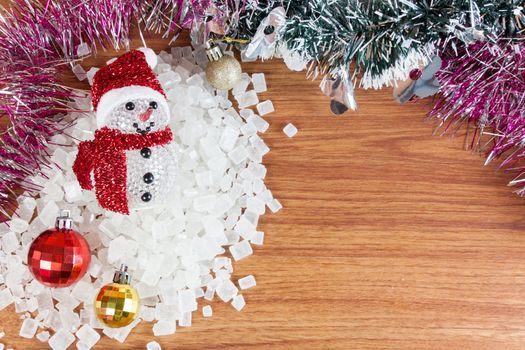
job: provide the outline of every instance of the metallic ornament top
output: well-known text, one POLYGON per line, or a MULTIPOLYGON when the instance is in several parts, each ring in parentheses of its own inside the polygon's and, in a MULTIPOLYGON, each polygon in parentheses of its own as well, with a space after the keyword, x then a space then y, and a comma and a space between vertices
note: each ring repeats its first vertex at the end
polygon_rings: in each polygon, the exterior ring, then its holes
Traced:
POLYGON ((48 230, 39 235, 30 246, 28 254, 28 266, 34 278, 43 284, 50 287, 66 287, 72 285, 83 277, 89 267, 91 256, 89 245, 83 236, 77 232, 71 229, 72 221, 69 216, 69 211, 63 210, 56 221, 56 228, 48 230))
POLYGON ((140 301, 139 297, 135 289, 129 285, 131 278, 127 271, 127 266, 123 265, 120 270, 116 272, 113 279, 113 283, 108 284, 102 287, 97 296, 94 303, 95 313, 98 319, 106 325, 113 328, 124 327, 130 324, 136 317, 139 311, 140 301))

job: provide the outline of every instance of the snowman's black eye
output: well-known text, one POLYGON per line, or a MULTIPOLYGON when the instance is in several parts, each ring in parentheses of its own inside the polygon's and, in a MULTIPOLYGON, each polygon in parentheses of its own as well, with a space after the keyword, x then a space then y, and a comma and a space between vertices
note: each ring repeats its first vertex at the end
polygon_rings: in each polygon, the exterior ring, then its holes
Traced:
POLYGON ((135 106, 136 105, 132 102, 127 102, 125 106, 127 110, 134 110, 135 106))
POLYGON ((151 104, 149 104, 152 109, 157 109, 158 106, 157 102, 153 101, 151 102, 149 103, 151 104))

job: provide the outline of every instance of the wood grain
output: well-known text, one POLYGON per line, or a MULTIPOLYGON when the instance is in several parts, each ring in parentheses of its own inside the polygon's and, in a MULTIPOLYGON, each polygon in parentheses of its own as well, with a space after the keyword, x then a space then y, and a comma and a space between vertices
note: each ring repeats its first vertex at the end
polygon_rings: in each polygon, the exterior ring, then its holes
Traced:
MULTIPOLYGON (((265 72, 270 90, 261 97, 273 101, 277 111, 266 118, 272 126, 263 137, 272 149, 263 162, 268 166, 267 184, 285 206, 277 215, 265 215, 259 226, 266 233, 265 246, 255 249, 254 256, 235 264, 234 279, 254 273, 258 286, 243 293, 248 303, 242 313, 221 302, 213 301, 214 315, 210 320, 196 314, 192 328, 179 328, 174 336, 155 338, 166 349, 498 349, 523 349, 525 345, 525 203, 505 186, 512 175, 496 171, 495 164, 484 168, 482 157, 462 149, 464 138, 432 137, 433 124, 423 122, 430 103, 426 101, 399 106, 393 100, 390 89, 379 91, 358 91, 359 112, 337 117, 330 115, 328 100, 318 89, 318 81, 307 81, 303 73, 290 72, 280 61, 243 64, 245 72, 265 72), (296 137, 289 139, 280 131, 287 122, 293 122, 300 130, 296 137)), ((8 335, 1 341, 17 349, 45 349, 46 345, 17 337, 21 321, 11 307, 0 313, 0 325, 8 335)), ((153 338, 150 324, 141 324, 131 334, 124 345, 104 337, 96 348, 141 349, 153 338)), ((85 62, 85 66, 100 65, 114 54, 107 52, 85 62)), ((167 48, 167 41, 149 37, 148 44, 156 49, 167 48)), ((183 38, 176 45, 187 44, 183 38)))

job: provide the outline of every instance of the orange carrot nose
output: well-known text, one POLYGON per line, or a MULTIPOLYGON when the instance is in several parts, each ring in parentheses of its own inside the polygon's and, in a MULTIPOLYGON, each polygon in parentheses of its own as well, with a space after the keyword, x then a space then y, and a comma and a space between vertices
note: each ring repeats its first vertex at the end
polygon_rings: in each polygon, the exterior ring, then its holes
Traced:
POLYGON ((150 118, 153 111, 153 109, 149 108, 148 109, 145 113, 140 114, 139 119, 141 122, 145 122, 146 121, 150 118))

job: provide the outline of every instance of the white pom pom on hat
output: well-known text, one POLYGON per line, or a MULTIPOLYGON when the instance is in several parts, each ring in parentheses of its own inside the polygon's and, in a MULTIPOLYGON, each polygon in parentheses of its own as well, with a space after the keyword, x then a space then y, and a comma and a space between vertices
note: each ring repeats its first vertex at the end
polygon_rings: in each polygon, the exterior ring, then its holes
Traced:
POLYGON ((145 47, 144 47, 136 49, 144 53, 147 62, 149 67, 153 70, 156 66, 158 62, 157 56, 153 50, 149 48, 145 47))

